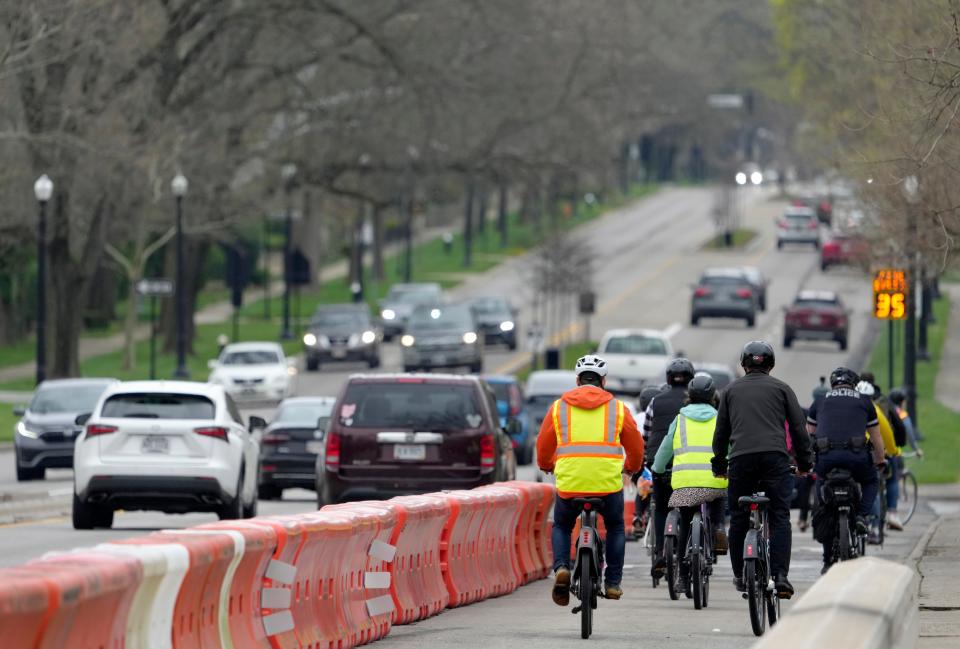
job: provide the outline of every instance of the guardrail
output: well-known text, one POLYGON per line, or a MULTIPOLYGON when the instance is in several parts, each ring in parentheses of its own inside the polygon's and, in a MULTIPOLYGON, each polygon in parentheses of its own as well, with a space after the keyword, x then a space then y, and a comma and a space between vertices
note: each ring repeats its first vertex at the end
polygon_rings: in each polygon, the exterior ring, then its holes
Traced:
POLYGON ((753 645, 753 649, 821 649, 825 647, 842 647, 846 649, 911 649, 917 645, 919 633, 918 584, 915 572, 904 565, 872 557, 866 557, 836 564, 823 576, 812 587, 769 632, 753 645))
POLYGON ((385 637, 392 627, 436 615, 444 610, 512 592, 521 585, 548 575, 550 566, 548 516, 556 493, 551 485, 510 481, 469 491, 456 491, 330 506, 316 512, 213 523, 182 530, 169 530, 65 553, 53 553, 19 567, 0 569, 0 636, 4 649, 104 648, 115 649, 271 648, 276 649, 354 647, 385 637))

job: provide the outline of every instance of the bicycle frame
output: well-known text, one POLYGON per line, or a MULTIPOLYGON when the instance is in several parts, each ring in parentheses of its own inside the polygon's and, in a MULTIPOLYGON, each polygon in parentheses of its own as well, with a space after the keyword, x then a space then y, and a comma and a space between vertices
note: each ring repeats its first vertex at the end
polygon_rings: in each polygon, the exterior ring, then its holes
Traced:
MULTIPOLYGON (((597 532, 596 523, 597 512, 592 509, 584 509, 580 516, 580 529, 577 540, 575 561, 573 573, 576 582, 581 571, 581 565, 583 561, 590 561, 590 573, 593 578, 598 580, 602 576, 603 566, 603 541, 597 532)), ((579 589, 574 589, 579 597, 579 589)))

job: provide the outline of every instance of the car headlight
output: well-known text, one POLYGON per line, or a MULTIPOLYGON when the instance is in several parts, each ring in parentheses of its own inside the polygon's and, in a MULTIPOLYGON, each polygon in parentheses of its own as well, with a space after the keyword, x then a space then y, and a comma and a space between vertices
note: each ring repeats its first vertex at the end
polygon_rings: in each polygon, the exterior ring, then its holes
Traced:
POLYGON ((303 336, 303 340, 304 344, 311 347, 317 345, 317 337, 312 333, 308 332, 303 336))
POLYGON ((38 431, 35 431, 27 427, 27 426, 22 420, 17 423, 16 429, 17 433, 22 436, 25 437, 36 439, 39 435, 38 431))
POLYGON ((478 338, 477 333, 470 331, 472 332, 467 332, 463 335, 462 339, 464 343, 468 344, 472 344, 477 342, 478 338))
POLYGON ((384 320, 394 320, 396 317, 396 313, 393 309, 383 309, 381 315, 384 320))
POLYGON ((372 344, 376 339, 376 335, 374 331, 364 331, 361 336, 361 341, 365 344, 372 344))
POLYGON ((505 332, 509 332, 513 330, 515 326, 514 322, 510 321, 505 321, 500 323, 499 327, 501 331, 505 332))
POLYGON ((297 373, 297 368, 293 366, 289 366, 286 368, 286 372, 287 376, 295 376, 297 373))
POLYGON ((406 334, 402 336, 400 341, 402 346, 407 347, 412 347, 415 342, 415 337, 409 334, 406 334))

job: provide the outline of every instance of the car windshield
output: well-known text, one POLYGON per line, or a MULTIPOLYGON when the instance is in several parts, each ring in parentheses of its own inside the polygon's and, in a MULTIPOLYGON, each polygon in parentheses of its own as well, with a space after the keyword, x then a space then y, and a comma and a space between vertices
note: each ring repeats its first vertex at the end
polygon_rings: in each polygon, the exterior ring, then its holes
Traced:
POLYGON ((201 395, 168 393, 126 393, 111 395, 104 404, 100 416, 106 418, 186 419, 193 420, 213 420, 215 413, 215 406, 210 399, 201 395))
POLYGON ((819 299, 797 299, 794 303, 795 307, 807 309, 832 309, 839 306, 837 302, 835 301, 819 299))
POLYGON ((741 276, 716 275, 714 276, 706 276, 701 279, 701 284, 710 285, 742 285, 747 283, 747 280, 741 276))
POLYGON ((344 426, 358 428, 371 428, 383 430, 400 429, 413 429, 417 431, 444 431, 479 427, 484 421, 475 398, 475 388, 471 385, 442 384, 425 382, 375 382, 350 384, 345 393, 337 415, 344 426))
POLYGON ((433 287, 407 287, 403 288, 393 287, 389 292, 386 298, 386 302, 396 302, 408 304, 414 304, 426 302, 439 299, 440 295, 433 287))
POLYGON ((221 358, 221 364, 234 366, 268 364, 278 364, 280 361, 279 356, 276 352, 268 350, 246 350, 227 352, 221 358))
POLYGON ((663 355, 667 354, 666 347, 661 339, 657 338, 640 335, 610 337, 603 352, 615 354, 663 355))
POLYGON ((317 425, 318 419, 322 417, 328 417, 332 410, 333 402, 320 402, 316 403, 299 403, 282 405, 278 411, 272 424, 299 425, 313 427, 317 425))
POLYGON ((509 313, 509 308, 507 302, 501 298, 481 298, 472 302, 472 307, 476 313, 485 315, 490 314, 500 314, 509 313))
POLYGON ((360 311, 335 311, 318 314, 315 316, 311 323, 312 326, 323 328, 326 327, 350 327, 361 328, 366 326, 370 319, 360 311))
POLYGON ((470 310, 464 306, 444 307, 439 307, 417 309, 411 318, 408 328, 412 333, 428 331, 455 330, 466 332, 474 329, 474 322, 470 310))
POLYGON ((70 413, 79 413, 91 411, 106 388, 106 384, 100 384, 70 385, 46 385, 36 392, 30 404, 29 409, 32 413, 39 414, 70 413))

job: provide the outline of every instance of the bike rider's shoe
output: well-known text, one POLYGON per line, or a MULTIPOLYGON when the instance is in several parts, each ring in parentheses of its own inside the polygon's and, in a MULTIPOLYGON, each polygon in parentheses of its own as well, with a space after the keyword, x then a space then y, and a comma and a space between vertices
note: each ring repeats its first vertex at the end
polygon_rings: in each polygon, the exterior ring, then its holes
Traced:
POLYGON ((618 584, 609 584, 609 583, 605 585, 605 595, 606 599, 617 600, 621 599, 623 592, 622 587, 618 584))
POLYGON ((777 595, 780 599, 791 599, 794 594, 794 588, 787 578, 788 577, 779 575, 774 578, 777 595))
POLYGON ((903 531, 904 527, 903 524, 897 515, 896 511, 888 511, 886 517, 886 524, 888 529, 899 531, 903 531))
POLYGON ((726 555, 728 552, 728 539, 725 529, 719 528, 714 530, 714 551, 716 555, 726 555))
POLYGON ((733 579, 733 584, 736 590, 741 593, 746 592, 747 588, 745 583, 742 577, 734 576, 733 579))
POLYGON ((870 530, 869 525, 865 518, 861 516, 857 516, 855 524, 857 532, 861 534, 868 534, 870 530))
POLYGON ((832 565, 831 563, 824 562, 821 569, 820 574, 822 575, 826 574, 832 565))
POLYGON ((804 532, 808 530, 809 525, 807 520, 802 518, 797 520, 797 526, 800 532, 804 532))
POLYGON ((657 558, 657 559, 651 569, 651 576, 658 579, 662 579, 666 573, 666 566, 665 559, 661 556, 657 558))
POLYGON ((555 604, 566 607, 569 603, 571 578, 571 574, 569 568, 561 567, 556 570, 554 585, 552 591, 552 598, 555 604))

